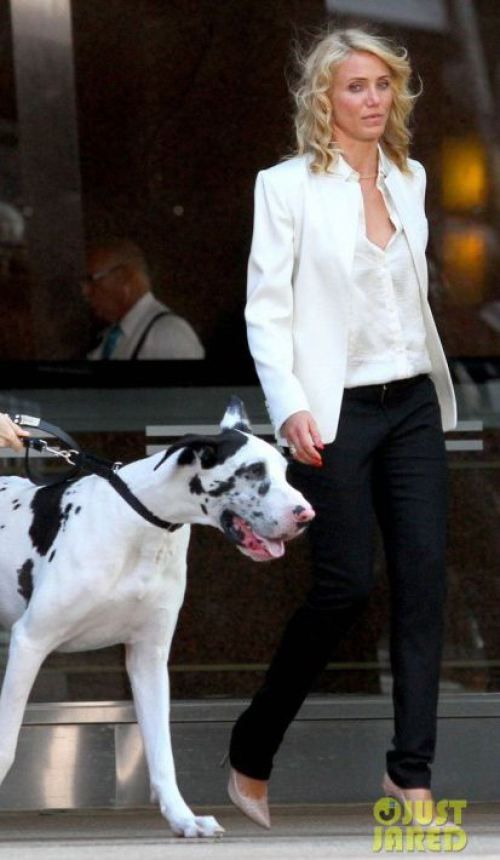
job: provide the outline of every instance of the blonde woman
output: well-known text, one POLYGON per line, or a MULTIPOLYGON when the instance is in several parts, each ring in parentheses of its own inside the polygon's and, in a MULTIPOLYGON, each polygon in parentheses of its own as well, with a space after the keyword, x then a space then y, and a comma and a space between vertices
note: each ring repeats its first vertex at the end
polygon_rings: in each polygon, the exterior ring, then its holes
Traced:
POLYGON ((421 164, 409 158, 409 118, 416 97, 410 89, 411 70, 406 51, 377 36, 355 29, 333 32, 321 38, 302 61, 301 79, 295 91, 297 155, 259 174, 256 182, 254 231, 249 264, 246 315, 249 343, 277 435, 290 454, 290 478, 312 503, 317 515, 309 530, 312 560, 312 584, 306 599, 288 623, 261 688, 234 727, 230 748, 230 797, 240 809, 265 828, 270 826, 267 791, 274 757, 286 731, 319 673, 333 656, 335 647, 365 607, 372 585, 373 526, 377 519, 383 536, 391 594, 391 656, 395 729, 392 748, 387 752, 383 789, 401 800, 431 800, 430 782, 436 735, 436 717, 445 592, 445 536, 447 476, 443 431, 455 427, 456 405, 448 368, 427 300, 425 172, 421 164))

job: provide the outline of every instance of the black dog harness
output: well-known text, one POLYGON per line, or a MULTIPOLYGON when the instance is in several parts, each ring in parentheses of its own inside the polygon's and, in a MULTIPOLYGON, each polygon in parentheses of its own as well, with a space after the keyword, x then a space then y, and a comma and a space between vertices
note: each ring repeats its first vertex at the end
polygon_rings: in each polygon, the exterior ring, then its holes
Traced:
POLYGON ((59 427, 37 417, 26 415, 15 415, 13 421, 20 426, 41 430, 63 443, 63 447, 49 445, 46 439, 32 436, 21 439, 26 450, 25 457, 25 463, 27 475, 32 482, 40 486, 50 486, 61 483, 70 483, 83 471, 93 474, 105 479, 133 510, 152 525, 173 532, 183 524, 175 524, 162 519, 154 514, 138 499, 118 473, 119 469, 124 465, 120 462, 112 462, 83 451, 73 438, 59 427), (29 455, 30 449, 43 453, 48 453, 65 460, 71 468, 67 474, 49 481, 45 480, 41 481, 32 472, 29 455))

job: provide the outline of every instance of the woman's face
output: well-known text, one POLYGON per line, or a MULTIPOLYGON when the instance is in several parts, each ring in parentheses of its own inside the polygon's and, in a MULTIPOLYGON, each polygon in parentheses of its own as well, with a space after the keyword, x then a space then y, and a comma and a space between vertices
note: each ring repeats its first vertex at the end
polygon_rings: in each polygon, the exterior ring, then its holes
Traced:
POLYGON ((332 125, 335 139, 343 135, 353 140, 366 142, 380 139, 383 134, 390 112, 393 100, 390 69, 379 57, 367 52, 354 52, 343 61, 337 69, 329 95, 333 112, 332 125))

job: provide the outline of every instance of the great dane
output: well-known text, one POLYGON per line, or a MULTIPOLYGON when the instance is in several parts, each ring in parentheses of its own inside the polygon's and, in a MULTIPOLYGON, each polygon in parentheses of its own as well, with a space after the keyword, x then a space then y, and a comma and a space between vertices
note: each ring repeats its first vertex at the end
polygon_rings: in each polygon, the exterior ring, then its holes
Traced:
POLYGON ((191 523, 216 526, 244 553, 259 562, 282 556, 285 542, 299 534, 315 515, 309 503, 285 480, 286 460, 275 448, 252 434, 241 401, 232 397, 217 436, 185 436, 164 451, 122 467, 118 475, 151 517, 167 524, 166 529, 145 520, 104 478, 94 475, 49 487, 36 488, 28 479, 9 477, 0 480, 0 624, 12 629, 7 666, 0 699, 0 784, 12 765, 27 699, 43 659, 52 651, 85 651, 124 642, 126 649, 126 663, 149 770, 152 795, 176 836, 218 836, 224 831, 213 816, 195 816, 182 797, 177 786, 169 728, 169 686, 167 659, 185 589, 187 552, 191 523))

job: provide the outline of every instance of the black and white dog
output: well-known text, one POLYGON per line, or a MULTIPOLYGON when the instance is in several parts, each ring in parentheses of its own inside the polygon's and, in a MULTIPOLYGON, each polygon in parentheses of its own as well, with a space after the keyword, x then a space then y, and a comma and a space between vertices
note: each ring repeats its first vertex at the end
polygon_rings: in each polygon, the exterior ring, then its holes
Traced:
POLYGON ((185 589, 187 552, 191 522, 217 527, 243 552, 258 562, 282 556, 285 542, 300 533, 315 515, 309 503, 285 481, 286 461, 276 449, 252 434, 240 400, 233 398, 224 416, 220 434, 211 437, 191 436, 182 438, 165 451, 120 468, 120 477, 146 510, 178 527, 170 531, 148 523, 104 479, 93 475, 74 482, 39 488, 26 479, 15 477, 0 479, 0 624, 12 630, 7 667, 0 699, 0 784, 13 763, 19 732, 28 696, 43 659, 52 651, 84 651, 121 643, 126 644, 126 662, 149 769, 152 793, 175 834, 188 837, 220 835, 224 830, 212 816, 195 816, 184 801, 177 786, 169 731, 169 683, 166 663, 185 589))

